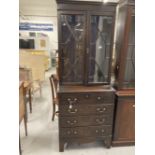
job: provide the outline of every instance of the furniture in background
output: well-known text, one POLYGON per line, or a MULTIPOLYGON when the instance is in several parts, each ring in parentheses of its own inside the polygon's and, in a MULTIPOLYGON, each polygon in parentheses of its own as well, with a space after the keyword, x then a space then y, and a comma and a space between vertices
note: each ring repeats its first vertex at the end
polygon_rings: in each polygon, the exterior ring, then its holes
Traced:
POLYGON ((121 0, 118 6, 119 6, 118 13, 118 19, 116 27, 117 28, 116 35, 116 46, 117 44, 116 53, 116 65, 115 76, 116 74, 115 88, 117 89, 116 96, 116 100, 115 121, 113 136, 113 145, 133 145, 135 141, 135 119, 134 121, 135 115, 135 99, 134 101, 135 95, 135 42, 135 1, 133 0, 121 0))
POLYGON ((24 85, 23 83, 24 87, 24 95, 26 103, 28 102, 29 103, 30 113, 32 113, 32 100, 31 93, 32 89, 31 91, 32 87, 32 73, 30 69, 24 68, 19 68, 19 80, 22 81, 23 81, 24 85))
MULTIPOLYGON (((23 119, 24 120, 25 134, 27 137, 27 125, 26 110, 26 105, 24 101, 24 83, 21 81, 20 80, 19 87, 19 125, 23 119)), ((21 151, 20 136, 19 134, 19 147, 20 155, 22 151, 21 151)))
POLYGON ((49 78, 51 87, 52 97, 53 112, 52 117, 52 121, 54 121, 55 114, 59 112, 57 111, 56 110, 56 105, 58 105, 58 98, 57 94, 58 82, 59 82, 58 77, 56 74, 52 74, 49 78))
POLYGON ((101 2, 85 1, 57 0, 58 6, 58 33, 59 46, 58 53, 59 51, 58 69, 59 83, 60 85, 58 90, 59 110, 59 151, 64 151, 64 143, 83 143, 100 140, 104 141, 105 145, 108 149, 111 145, 112 135, 114 99, 114 89, 110 85, 112 60, 113 38, 115 15, 116 7, 116 3, 109 3, 105 4, 101 2))
POLYGON ((32 73, 32 92, 33 94, 37 91, 39 90, 40 92, 40 97, 42 93, 42 86, 41 86, 43 82, 45 79, 45 75, 44 60, 44 56, 38 55, 33 55, 30 53, 22 51, 22 52, 19 53, 19 61, 20 67, 27 68, 31 69, 32 73))
POLYGON ((47 70, 51 67, 51 62, 49 54, 49 52, 45 50, 41 50, 31 49, 20 49, 20 52, 28 52, 28 54, 35 55, 39 55, 44 57, 44 69, 47 70))
POLYGON ((51 62, 51 67, 53 68, 54 66, 54 69, 57 65, 57 50, 52 50, 51 54, 50 52, 51 62))
POLYGON ((25 130, 25 134, 27 137, 27 124, 26 113, 26 109, 25 105, 26 107, 24 100, 24 83, 22 82, 20 82, 19 91, 19 122, 20 124, 22 120, 24 120, 25 130))
POLYGON ((135 93, 132 91, 126 91, 122 90, 124 91, 117 91, 116 96, 116 106, 115 121, 115 125, 113 137, 113 145, 117 146, 132 145, 134 144, 135 140, 135 93))

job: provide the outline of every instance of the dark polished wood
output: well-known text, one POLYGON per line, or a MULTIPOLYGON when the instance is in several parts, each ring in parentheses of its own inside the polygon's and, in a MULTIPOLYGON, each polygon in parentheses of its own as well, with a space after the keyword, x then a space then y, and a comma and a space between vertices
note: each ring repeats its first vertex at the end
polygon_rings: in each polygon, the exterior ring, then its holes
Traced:
POLYGON ((19 134, 19 155, 22 155, 22 152, 20 139, 20 132, 19 134))
POLYGON ((93 141, 102 140, 107 148, 111 147, 112 134, 113 122, 113 118, 115 90, 112 88, 107 89, 102 86, 93 86, 89 87, 83 86, 60 86, 59 91, 58 89, 59 107, 59 151, 62 152, 64 151, 64 144, 67 143, 85 143, 93 141))
POLYGON ((84 126, 99 125, 112 125, 112 121, 113 121, 111 116, 107 115, 100 116, 97 115, 93 117, 87 116, 78 116, 72 117, 74 116, 70 117, 71 116, 60 117, 60 125, 66 127, 84 126))
POLYGON ((117 35, 116 36, 116 61, 115 72, 116 82, 115 82, 117 90, 126 89, 134 89, 135 85, 135 14, 134 10, 135 10, 134 2, 132 2, 128 0, 122 0, 119 5, 118 16, 118 20, 116 26, 117 35))
POLYGON ((113 140, 112 142, 113 146, 121 146, 130 145, 134 145, 135 141, 135 92, 126 90, 128 91, 122 90, 124 91, 118 91, 116 94, 116 105, 115 118, 114 123, 115 121, 114 127, 113 140))
POLYGON ((53 122, 56 114, 57 113, 58 113, 56 110, 56 105, 58 105, 58 104, 57 89, 59 81, 58 76, 56 74, 52 74, 49 78, 51 87, 52 97, 53 112, 52 116, 52 120, 53 122))
MULTIPOLYGON (((32 82, 30 78, 32 73, 31 74, 31 70, 26 68, 19 68, 19 80, 24 82, 24 94, 25 102, 28 103, 29 103, 30 114, 31 112, 32 114, 32 95, 31 93, 32 89, 31 91, 32 87, 32 82)), ((28 115, 27 116, 28 118, 28 115)))
POLYGON ((30 109, 30 113, 32 113, 32 99, 31 92, 31 88, 29 88, 28 91, 29 101, 30 109))
MULTIPOLYGON (((22 121, 23 119, 24 121, 25 133, 26 137, 28 135, 27 128, 27 118, 26 109, 26 105, 24 99, 24 82, 22 81, 20 81, 19 86, 19 126, 22 121)), ((20 140, 20 128, 19 131, 19 151, 20 155, 22 154, 22 152, 20 140)))
POLYGON ((27 122, 26 109, 26 105, 24 99, 24 82, 21 81, 19 87, 19 125, 23 119, 24 120, 25 132, 26 137, 27 135, 27 122))
POLYGON ((113 44, 113 38, 115 21, 116 3, 108 3, 105 5, 101 2, 96 2, 86 1, 88 2, 80 1, 75 1, 67 0, 63 1, 61 0, 57 0, 58 5, 57 10, 58 8, 58 28, 59 32, 58 37, 59 43, 58 47, 59 55, 59 71, 58 71, 60 79, 60 85, 93 85, 110 84, 112 56, 113 44), (103 53, 99 56, 95 53, 103 53), (100 43, 104 41, 105 40, 104 44, 100 43), (101 25, 99 27, 99 20, 101 25), (102 45, 100 47, 99 43, 102 45), (102 60, 99 59, 102 57, 102 60))
POLYGON ((107 148, 111 146, 113 122, 113 118, 115 91, 110 85, 111 80, 113 40, 115 21, 116 3, 107 3, 87 1, 56 0, 58 12, 58 46, 59 58, 58 73, 60 85, 58 90, 59 110, 59 150, 60 152, 64 151, 64 143, 84 143, 98 140, 102 140, 107 148))
MULTIPOLYGON (((31 112, 32 114, 32 96, 31 91, 32 85, 31 87, 32 84, 30 82, 26 81, 24 81, 24 97, 25 103, 29 103, 30 114, 31 112)), ((26 109, 27 118, 28 120, 28 115, 27 108, 26 109)))
POLYGON ((121 0, 119 4, 118 14, 118 18, 116 26, 116 56, 115 77, 116 78, 115 85, 116 90, 117 88, 116 95, 115 106, 114 123, 113 136, 113 140, 112 142, 113 146, 119 146, 134 145, 135 141, 135 5, 135 1, 133 0, 121 0))

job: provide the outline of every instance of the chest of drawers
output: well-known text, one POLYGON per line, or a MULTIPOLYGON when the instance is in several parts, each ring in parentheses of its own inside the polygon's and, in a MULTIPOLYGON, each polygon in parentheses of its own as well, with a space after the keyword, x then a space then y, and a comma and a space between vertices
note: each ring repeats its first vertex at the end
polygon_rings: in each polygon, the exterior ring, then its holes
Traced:
POLYGON ((108 149, 111 145, 112 129, 113 122, 114 96, 114 90, 111 88, 105 89, 104 87, 100 86, 93 86, 89 87, 81 86, 60 86, 59 93, 58 91, 59 105, 59 113, 60 111, 59 120, 59 151, 62 152, 64 151, 64 144, 67 143, 72 143, 74 142, 79 143, 92 142, 90 141, 103 140, 105 145, 108 149))

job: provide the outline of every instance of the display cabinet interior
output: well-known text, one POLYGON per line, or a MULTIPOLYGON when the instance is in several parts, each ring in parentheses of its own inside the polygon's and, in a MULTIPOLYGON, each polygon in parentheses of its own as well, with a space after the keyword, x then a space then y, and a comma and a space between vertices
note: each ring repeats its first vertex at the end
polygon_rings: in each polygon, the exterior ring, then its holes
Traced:
POLYGON ((113 41, 113 37, 115 21, 115 13, 116 5, 115 3, 111 3, 104 5, 100 2, 79 2, 67 1, 63 2, 59 0, 58 3, 58 9, 59 41, 59 67, 60 69, 59 74, 60 80, 60 84, 65 85, 84 85, 105 84, 110 84, 112 57, 113 41))

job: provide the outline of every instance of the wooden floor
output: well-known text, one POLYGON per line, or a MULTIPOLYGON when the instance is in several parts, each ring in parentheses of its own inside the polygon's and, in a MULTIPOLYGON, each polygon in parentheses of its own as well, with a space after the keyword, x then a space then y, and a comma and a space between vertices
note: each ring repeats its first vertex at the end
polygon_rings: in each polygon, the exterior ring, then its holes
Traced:
POLYGON ((126 155, 134 155, 135 153, 135 147, 132 146, 128 147, 115 147, 108 149, 104 148, 102 143, 99 142, 86 144, 79 145, 73 144, 68 146, 63 153, 59 153, 58 142, 58 119, 56 115, 55 120, 53 123, 51 120, 52 109, 51 102, 51 91, 48 77, 49 77, 51 73, 55 72, 55 70, 51 70, 46 73, 46 79, 43 88, 42 98, 40 98, 39 93, 35 95, 35 97, 33 101, 33 112, 32 114, 28 113, 28 137, 25 137, 24 128, 24 123, 22 122, 20 127, 21 131, 21 143, 23 154, 21 155, 74 155, 126 155))

